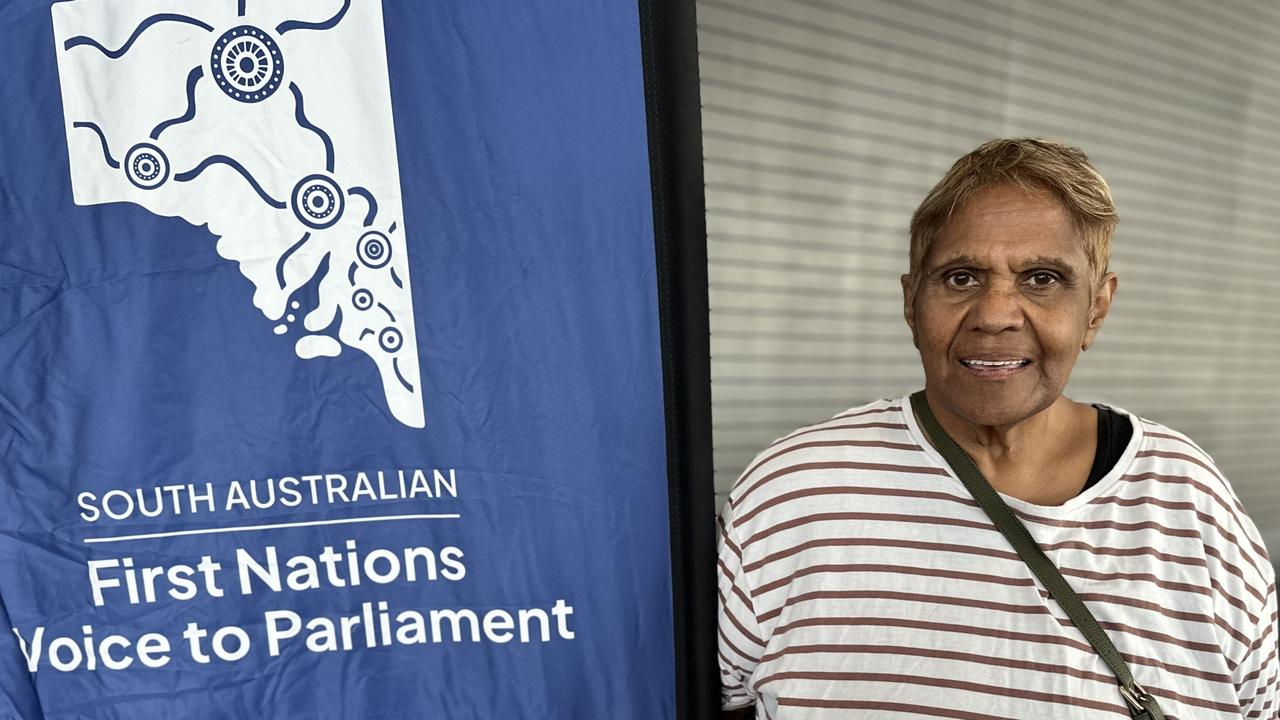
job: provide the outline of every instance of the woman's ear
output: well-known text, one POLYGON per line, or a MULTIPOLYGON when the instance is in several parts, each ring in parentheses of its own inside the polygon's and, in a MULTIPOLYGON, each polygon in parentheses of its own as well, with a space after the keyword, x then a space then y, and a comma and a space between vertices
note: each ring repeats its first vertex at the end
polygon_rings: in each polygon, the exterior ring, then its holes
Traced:
POLYGON ((1118 278, 1114 272, 1107 272, 1096 285, 1092 295, 1088 322, 1081 345, 1081 350, 1086 351, 1091 347, 1102 324, 1108 314, 1118 286, 1118 278))
POLYGON ((906 322, 911 331, 913 343, 917 348, 919 347, 916 333, 914 309, 915 290, 911 275, 904 274, 900 276, 903 294, 903 314, 906 322))

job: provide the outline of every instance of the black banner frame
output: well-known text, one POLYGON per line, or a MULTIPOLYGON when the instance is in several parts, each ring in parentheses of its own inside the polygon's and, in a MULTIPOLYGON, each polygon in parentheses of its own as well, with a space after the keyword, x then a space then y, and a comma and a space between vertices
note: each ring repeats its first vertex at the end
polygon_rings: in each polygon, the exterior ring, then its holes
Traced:
POLYGON ((650 165, 665 405, 675 659, 676 717, 680 720, 702 720, 719 716, 719 683, 717 661, 714 495, 711 422, 710 340, 704 184, 695 0, 639 0, 639 10, 650 165))

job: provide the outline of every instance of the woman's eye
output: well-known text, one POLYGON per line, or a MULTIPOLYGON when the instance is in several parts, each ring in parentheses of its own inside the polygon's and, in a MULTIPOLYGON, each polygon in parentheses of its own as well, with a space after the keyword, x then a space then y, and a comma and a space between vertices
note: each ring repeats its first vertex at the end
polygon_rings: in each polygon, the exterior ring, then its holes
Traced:
POLYGON ((1035 272, 1028 278, 1028 282, 1031 286, 1041 288, 1048 287, 1058 282, 1058 278, 1054 273, 1048 272, 1035 272))
POLYGON ((972 287, 977 283, 976 279, 970 272, 954 272, 946 276, 945 280, 948 286, 959 289, 972 287))

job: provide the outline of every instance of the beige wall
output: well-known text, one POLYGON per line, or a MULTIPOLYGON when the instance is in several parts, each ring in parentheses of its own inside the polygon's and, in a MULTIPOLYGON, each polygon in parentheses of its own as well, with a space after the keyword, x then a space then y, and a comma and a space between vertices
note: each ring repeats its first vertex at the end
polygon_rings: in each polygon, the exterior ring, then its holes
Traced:
POLYGON ((923 378, 901 315, 897 277, 906 267, 906 226, 916 204, 956 157, 992 136, 1041 135, 1081 146, 1111 184, 1122 219, 1114 244, 1113 269, 1121 276, 1117 303, 1096 347, 1080 359, 1068 393, 1079 399, 1105 400, 1188 433, 1216 458, 1273 549, 1280 549, 1280 292, 1280 4, 1263 2, 931 0, 698 0, 709 241, 716 490, 721 498, 748 460, 774 437, 848 407, 919 388, 923 378))

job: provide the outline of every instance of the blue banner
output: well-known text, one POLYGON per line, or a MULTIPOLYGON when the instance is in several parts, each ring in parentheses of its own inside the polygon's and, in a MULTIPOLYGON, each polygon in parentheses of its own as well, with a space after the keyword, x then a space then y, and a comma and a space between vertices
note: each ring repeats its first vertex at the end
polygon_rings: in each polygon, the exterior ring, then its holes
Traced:
POLYGON ((0 10, 0 280, 0 718, 671 718, 675 710, 666 456, 649 163, 637 7, 626 3, 504 3, 353 0, 13 0, 0 10))

